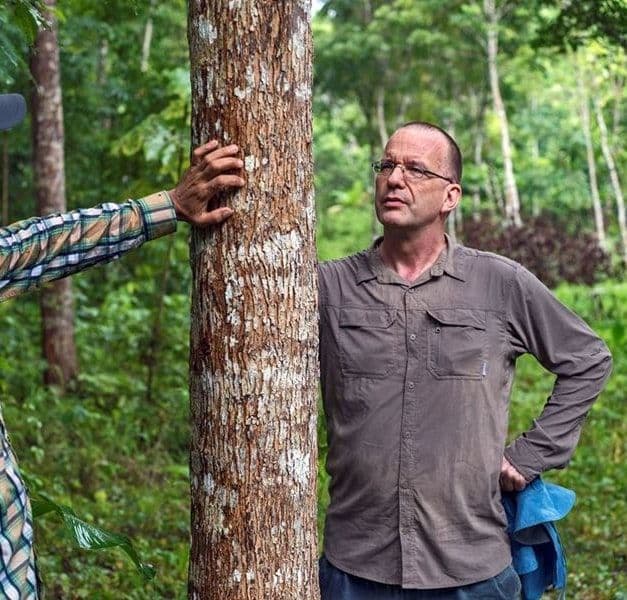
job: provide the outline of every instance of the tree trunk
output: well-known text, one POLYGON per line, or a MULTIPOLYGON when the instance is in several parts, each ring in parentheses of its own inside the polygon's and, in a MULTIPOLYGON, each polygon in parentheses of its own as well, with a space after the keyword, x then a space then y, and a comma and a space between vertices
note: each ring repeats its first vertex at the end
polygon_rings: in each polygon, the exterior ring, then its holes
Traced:
MULTIPOLYGON (((31 68, 35 86, 32 105, 33 114, 34 158, 34 167, 39 215, 66 211, 64 156, 64 135, 57 24, 52 12, 57 0, 46 0, 45 4, 51 11, 46 15, 49 27, 38 32, 33 52, 31 68)), ((71 280, 66 278, 47 285, 41 290, 42 338, 43 354, 48 364, 44 379, 46 383, 63 387, 78 374, 78 365, 74 335, 74 312, 71 280)))
MULTIPOLYGON (((474 140, 474 161, 478 171, 480 171, 483 165, 483 129, 478 127, 475 133, 474 140)), ((480 205, 481 189, 478 183, 472 194, 472 217, 473 221, 478 222, 480 219, 480 205)))
POLYGON ((575 62, 580 106, 580 114, 586 149, 587 162, 590 190, 592 201, 597 236, 600 246, 606 248, 606 240, 603 214, 597 180, 596 165, 592 140, 588 94, 584 78, 583 70, 576 57, 573 58, 575 62))
POLYGON ((607 128, 599 100, 596 97, 593 101, 597 122, 599 127, 602 150, 610 176, 610 178, 616 201, 618 221, 622 247, 623 261, 627 266, 627 230, 624 198, 614 159, 609 142, 607 128))
POLYGON ((494 0, 484 0, 484 11, 487 21, 487 49, 489 76, 494 109, 500 124, 501 142, 504 170, 504 187, 506 220, 518 226, 522 225, 520 213, 520 202, 514 172, 512 154, 512 147, 510 139, 508 120, 505 105, 501 94, 497 61, 498 49, 498 39, 499 17, 497 13, 494 0))
MULTIPOLYGON (((624 89, 626 77, 620 74, 616 74, 612 87, 613 91, 612 129, 612 138, 614 141, 618 139, 621 121, 624 89)), ((614 144, 612 144, 612 148, 615 152, 614 144)))
POLYGON ((140 68, 141 72, 147 72, 149 65, 152 38, 153 36, 153 19, 152 15, 155 8, 155 0, 151 0, 149 7, 149 12, 144 31, 140 68))
MULTIPOLYGON (((488 186, 486 190, 492 204, 496 206, 499 213, 502 217, 506 213, 505 204, 499 180, 493 169, 489 167, 488 170, 488 181, 487 179, 488 186)), ((505 218, 501 224, 507 225, 512 224, 505 218)))
POLYGON ((312 57, 309 0, 285 0, 278 2, 215 0, 190 0, 188 31, 191 65, 193 146, 215 137, 223 143, 237 143, 242 150, 248 186, 227 200, 236 214, 218 231, 193 230, 190 250, 193 275, 190 371, 192 433, 191 450, 191 522, 192 540, 189 577, 189 597, 195 600, 288 600, 317 598, 316 487, 317 444, 316 429, 318 379, 317 298, 311 114, 312 57))
POLYGON ((381 86, 377 88, 376 103, 376 115, 381 147, 385 148, 389 137, 387 131, 385 113, 385 89, 381 86))

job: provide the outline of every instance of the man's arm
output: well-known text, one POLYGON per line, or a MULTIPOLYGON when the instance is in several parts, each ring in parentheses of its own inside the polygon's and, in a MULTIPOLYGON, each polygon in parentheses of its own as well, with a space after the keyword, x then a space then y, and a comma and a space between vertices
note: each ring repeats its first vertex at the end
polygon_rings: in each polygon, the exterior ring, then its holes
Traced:
POLYGON ((602 389, 611 372, 611 355, 606 345, 583 321, 557 300, 553 294, 536 278, 524 268, 518 267, 509 294, 508 316, 511 347, 514 357, 527 352, 533 354, 543 366, 557 376, 554 387, 540 416, 534 420, 533 427, 513 441, 506 449, 500 482, 506 490, 510 486, 518 490, 520 482, 511 468, 528 482, 545 470, 564 467, 570 459, 577 444, 584 419, 602 389))
POLYGON ((242 162, 237 156, 238 146, 220 147, 215 140, 195 149, 190 167, 174 190, 160 192, 138 200, 130 200, 122 204, 107 203, 91 209, 81 209, 67 213, 29 219, 0 229, 0 301, 12 297, 48 281, 67 276, 94 265, 111 260, 147 241, 175 231, 177 219, 202 227, 219 224, 233 213, 228 207, 216 207, 214 203, 220 191, 242 187, 245 181, 235 172, 242 168, 242 162))

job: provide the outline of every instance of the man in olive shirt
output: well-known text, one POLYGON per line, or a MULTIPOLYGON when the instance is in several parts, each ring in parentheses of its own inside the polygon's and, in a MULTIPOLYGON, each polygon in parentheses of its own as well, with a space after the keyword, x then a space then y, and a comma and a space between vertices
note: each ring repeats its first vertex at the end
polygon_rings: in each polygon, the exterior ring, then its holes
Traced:
POLYGON ((461 200, 461 154, 455 141, 437 126, 412 122, 393 133, 379 162, 372 164, 376 174, 375 208, 385 234, 370 250, 320 265, 320 347, 322 388, 327 419, 329 447, 327 467, 331 477, 330 500, 325 527, 325 554, 320 563, 323 600, 511 598, 519 597, 520 583, 513 568, 500 491, 520 490, 543 470, 565 467, 576 445, 583 420, 610 373, 611 359, 608 349, 587 325, 559 302, 544 285, 520 265, 503 257, 454 244, 445 234, 445 219, 461 200), (557 378, 551 395, 531 429, 505 447, 510 393, 517 356, 529 352, 557 378))

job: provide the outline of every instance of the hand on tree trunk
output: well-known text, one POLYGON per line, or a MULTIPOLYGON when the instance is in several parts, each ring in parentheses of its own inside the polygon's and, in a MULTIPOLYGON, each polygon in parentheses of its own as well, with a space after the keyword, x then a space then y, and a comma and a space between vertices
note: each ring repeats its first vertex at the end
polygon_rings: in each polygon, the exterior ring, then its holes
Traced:
POLYGON ((243 161, 238 157, 239 149, 236 145, 221 147, 215 139, 193 150, 192 164, 183 176, 177 186, 168 192, 171 198, 175 208, 177 219, 189 222, 194 225, 204 227, 221 223, 233 214, 233 210, 228 207, 220 207, 216 206, 221 197, 221 192, 240 188, 245 185, 245 180, 237 174, 243 166, 243 161))

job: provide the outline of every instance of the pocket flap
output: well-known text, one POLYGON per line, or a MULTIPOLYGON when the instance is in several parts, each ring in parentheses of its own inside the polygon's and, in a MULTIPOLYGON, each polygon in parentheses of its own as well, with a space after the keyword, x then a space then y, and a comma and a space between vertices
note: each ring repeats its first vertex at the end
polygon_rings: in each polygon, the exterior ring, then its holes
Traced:
POLYGON ((339 320, 340 327, 356 327, 379 328, 388 328, 394 323, 396 316, 396 310, 371 310, 353 307, 344 307, 340 309, 339 320))
POLYGON ((466 326, 481 330, 486 330, 486 319, 485 312, 472 309, 459 309, 428 309, 427 312, 432 319, 442 324, 452 326, 466 326))

